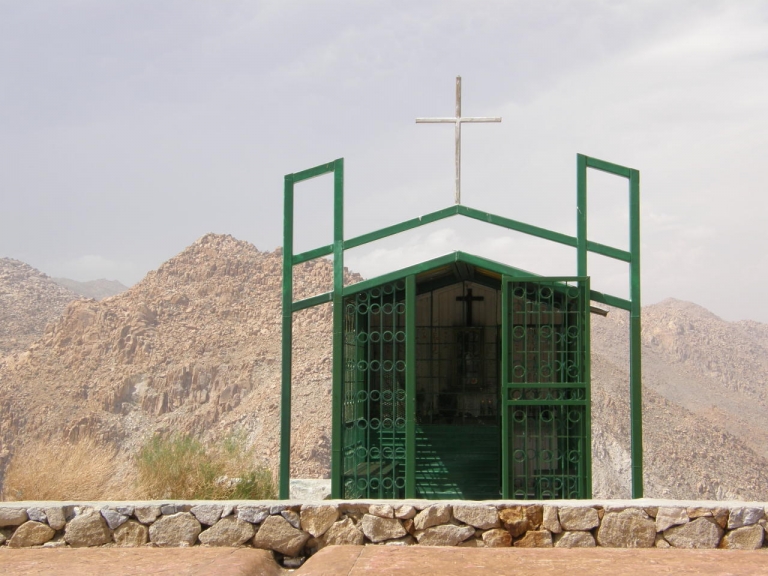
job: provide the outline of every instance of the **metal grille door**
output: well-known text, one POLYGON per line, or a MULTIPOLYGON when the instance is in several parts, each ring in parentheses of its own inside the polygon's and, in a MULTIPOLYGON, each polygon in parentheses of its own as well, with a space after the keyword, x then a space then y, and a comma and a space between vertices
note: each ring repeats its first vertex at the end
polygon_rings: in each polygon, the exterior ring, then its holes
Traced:
POLYGON ((589 395, 589 288, 587 278, 537 278, 522 280, 505 279, 503 289, 502 364, 502 456, 504 497, 519 499, 588 498, 591 494, 590 421, 589 395))
POLYGON ((400 281, 360 292, 344 300, 344 380, 342 417, 343 435, 343 467, 342 490, 343 498, 399 498, 404 496, 405 488, 406 374, 405 283, 400 281))

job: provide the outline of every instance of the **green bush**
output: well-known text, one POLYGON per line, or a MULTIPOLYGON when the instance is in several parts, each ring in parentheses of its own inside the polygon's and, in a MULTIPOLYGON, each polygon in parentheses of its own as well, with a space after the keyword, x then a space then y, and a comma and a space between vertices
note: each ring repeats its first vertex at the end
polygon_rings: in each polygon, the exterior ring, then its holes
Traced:
POLYGON ((229 499, 276 499, 276 491, 271 472, 267 468, 253 465, 251 453, 245 449, 245 441, 242 436, 234 435, 227 438, 218 446, 207 447, 190 436, 173 435, 168 437, 156 436, 149 440, 138 453, 137 460, 139 490, 146 499, 202 499, 206 500, 229 499))

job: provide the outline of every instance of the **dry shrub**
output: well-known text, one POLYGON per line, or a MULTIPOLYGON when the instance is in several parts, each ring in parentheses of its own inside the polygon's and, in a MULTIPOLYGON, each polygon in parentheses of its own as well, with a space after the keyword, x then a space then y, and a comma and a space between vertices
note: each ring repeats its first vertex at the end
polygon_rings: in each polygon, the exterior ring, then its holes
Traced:
POLYGON ((271 473, 267 468, 254 465, 252 455, 245 447, 244 437, 230 436, 219 445, 206 447, 199 441, 191 437, 177 435, 168 437, 155 436, 141 449, 137 457, 138 484, 141 497, 149 499, 201 499, 206 500, 229 499, 272 499, 276 497, 276 489, 271 473))
POLYGON ((72 443, 60 440, 40 440, 23 445, 16 450, 6 470, 1 499, 6 501, 35 500, 105 500, 118 498, 122 495, 117 487, 114 475, 116 450, 93 439, 87 437, 72 443))

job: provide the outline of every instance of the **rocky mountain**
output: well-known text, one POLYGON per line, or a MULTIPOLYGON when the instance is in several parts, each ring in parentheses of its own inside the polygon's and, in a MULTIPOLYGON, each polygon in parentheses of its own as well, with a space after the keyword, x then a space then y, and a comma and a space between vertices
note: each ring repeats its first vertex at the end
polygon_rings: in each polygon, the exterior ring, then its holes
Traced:
POLYGON ((82 282, 66 278, 53 278, 54 282, 64 287, 81 296, 98 300, 113 296, 125 291, 129 288, 116 280, 99 279, 95 280, 82 282))
MULTIPOLYGON (((93 436, 118 447, 120 456, 116 469, 127 464, 138 446, 157 431, 191 432, 211 441, 235 431, 245 434, 262 462, 276 470, 279 450, 281 252, 264 252, 229 236, 208 234, 128 290, 104 301, 82 300, 72 302, 35 343, 8 356, 0 364, 0 471, 18 445, 34 438, 93 436)), ((727 323, 694 304, 670 300, 644 308, 643 352, 646 495, 651 497, 768 499, 768 427, 765 422, 768 337, 768 325, 751 322, 727 323)), ((593 316, 593 436, 595 495, 601 497, 629 497, 629 429, 626 313, 613 309, 606 318, 593 316)), ((331 308, 328 304, 298 313, 294 318, 293 477, 327 477, 330 445, 331 308)), ((328 291, 332 283, 332 263, 322 259, 302 265, 295 273, 296 298, 328 291)))
POLYGON ((47 324, 61 315, 69 302, 78 298, 77 294, 71 290, 61 286, 52 279, 34 268, 20 261, 8 258, 0 258, 0 358, 12 353, 22 352, 41 336, 47 324))

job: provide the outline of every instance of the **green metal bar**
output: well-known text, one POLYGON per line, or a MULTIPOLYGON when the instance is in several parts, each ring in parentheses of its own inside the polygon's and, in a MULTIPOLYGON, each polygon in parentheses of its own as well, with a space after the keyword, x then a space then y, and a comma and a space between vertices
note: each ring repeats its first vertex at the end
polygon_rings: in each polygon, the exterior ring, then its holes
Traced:
POLYGON ((590 300, 625 310, 630 311, 632 306, 631 301, 599 292, 600 291, 590 290, 590 300))
POLYGON ((308 308, 321 304, 333 301, 333 292, 331 291, 316 296, 301 300, 292 303, 291 308, 293 312, 294 312, 308 308))
POLYGON ((631 262, 631 253, 626 251, 591 241, 586 241, 586 248, 588 251, 603 255, 608 257, 626 262, 631 262))
POLYGON ((288 499, 290 495, 290 450, 291 428, 291 380, 292 358, 292 319, 293 281, 292 275, 293 229, 293 221, 294 181, 292 175, 286 175, 284 183, 284 209, 282 303, 282 344, 281 409, 281 432, 279 482, 279 498, 288 499))
POLYGON ((335 160, 335 161, 323 164, 286 176, 286 178, 291 177, 293 182, 296 183, 314 178, 330 172, 334 172, 339 161, 340 160, 335 160))
POLYGON ((591 433, 591 314, 589 310, 590 298, 590 279, 587 278, 579 282, 580 293, 580 313, 584 310, 584 318, 580 318, 580 323, 583 323, 583 342, 579 360, 584 367, 583 378, 586 384, 585 395, 586 405, 585 416, 586 420, 584 432, 585 437, 582 451, 584 455, 585 489, 583 495, 585 499, 592 499, 592 456, 591 433))
POLYGON ((640 205, 639 174, 638 170, 630 170, 629 178, 630 192, 630 250, 632 257, 630 268, 630 297, 631 301, 630 324, 630 396, 631 430, 632 486, 632 498, 643 498, 643 450, 642 427, 642 387, 641 364, 641 288, 640 265, 640 205))
POLYGON ((596 169, 608 173, 628 178, 630 178, 632 170, 623 166, 622 166, 605 161, 590 157, 585 157, 586 159, 587 167, 596 169))
POLYGON ((343 468, 342 455, 342 443, 343 427, 342 418, 343 400, 342 393, 344 373, 343 362, 343 324, 344 316, 343 301, 344 271, 343 249, 344 237, 344 170, 343 159, 339 159, 333 162, 334 182, 334 254, 333 267, 334 271, 333 302, 333 350, 332 373, 332 431, 331 454, 331 494, 333 499, 341 498, 343 468))
MULTIPOLYGON (((509 446, 509 423, 508 394, 505 386, 501 386, 499 392, 499 404, 501 412, 501 451, 502 499, 510 499, 510 490, 509 479, 510 475, 509 446)), ((506 275, 502 277, 501 326, 501 379, 502 384, 509 381, 509 359, 510 305, 509 298, 510 280, 506 275)))
POLYGON ((344 248, 349 249, 353 248, 397 234, 427 224, 439 221, 457 214, 457 206, 452 206, 423 216, 405 221, 401 223, 383 228, 379 230, 361 235, 348 240, 344 242, 344 248))
POLYGON ((324 246, 295 255, 293 258, 293 264, 295 265, 321 257, 328 255, 333 253, 334 249, 333 244, 328 246, 324 246))
POLYGON ((577 153, 577 274, 580 276, 587 276, 587 180, 587 176, 586 172, 588 157, 577 153))
POLYGON ((406 432, 405 498, 416 498, 416 437, 415 415, 416 411, 416 284, 415 275, 411 275, 406 278, 406 317, 405 321, 406 335, 406 432))
POLYGON ((474 209, 463 205, 456 206, 458 214, 466 216, 480 221, 485 222, 511 230, 522 232, 527 234, 576 248, 577 243, 576 238, 567 235, 499 216, 486 212, 474 209))

